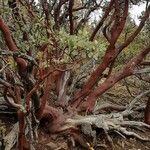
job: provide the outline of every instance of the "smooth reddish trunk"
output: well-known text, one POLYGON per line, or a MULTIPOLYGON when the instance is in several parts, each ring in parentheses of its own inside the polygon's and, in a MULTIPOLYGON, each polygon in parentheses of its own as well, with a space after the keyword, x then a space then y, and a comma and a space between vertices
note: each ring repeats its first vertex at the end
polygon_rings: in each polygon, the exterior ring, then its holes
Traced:
MULTIPOLYGON (((109 89, 114 86, 114 84, 121 80, 121 79, 126 78, 124 77, 128 75, 124 72, 125 73, 120 73, 116 75, 114 75, 104 81, 100 86, 96 88, 96 90, 89 95, 86 101, 81 104, 81 106, 79 106, 81 110, 85 110, 85 109, 89 111, 89 112, 93 111, 93 109, 95 105, 97 98, 107 91, 109 89)), ((129 74, 131 74, 130 71, 129 74)))
POLYGON ((93 111, 97 98, 100 96, 106 91, 110 88, 116 83, 122 79, 127 77, 133 74, 135 69, 137 65, 141 63, 143 59, 150 51, 150 46, 142 50, 142 52, 131 60, 122 70, 114 75, 112 75, 107 79, 106 79, 104 83, 103 83, 99 86, 90 94, 85 102, 80 105, 80 108, 83 109, 90 111, 90 112, 93 111))
POLYGON ((29 149, 29 145, 26 139, 25 130, 25 116, 23 112, 19 110, 18 113, 19 126, 19 130, 18 143, 18 149, 21 150, 25 150, 29 149))
POLYGON ((103 73, 103 72, 109 65, 113 60, 114 57, 115 47, 111 47, 111 44, 108 48, 106 53, 103 59, 101 64, 98 67, 91 75, 90 77, 84 85, 82 89, 75 95, 72 102, 71 102, 73 107, 77 107, 75 106, 79 103, 76 100, 80 98, 82 99, 82 97, 86 97, 91 91, 93 87, 101 77, 103 73))
MULTIPOLYGON (((128 0, 125 1, 123 11, 122 16, 118 16, 119 13, 121 13, 121 9, 118 9, 119 2, 115 1, 112 0, 109 5, 108 10, 107 10, 104 18, 101 19, 103 20, 109 13, 107 15, 107 11, 110 12, 113 2, 114 4, 115 10, 114 14, 115 18, 115 22, 112 27, 111 30, 110 44, 107 49, 105 55, 102 60, 102 62, 98 67, 91 75, 87 82, 86 82, 81 90, 77 93, 73 99, 73 101, 72 106, 75 107, 77 106, 79 102, 89 94, 91 90, 94 86, 99 80, 103 74, 104 70, 108 67, 112 70, 111 68, 111 64, 114 63, 114 62, 116 58, 119 54, 120 53, 116 47, 115 48, 115 43, 116 43, 125 25, 126 20, 128 13, 128 0)), ((101 26, 98 26, 98 29, 97 26, 90 39, 91 40, 93 40, 94 37, 97 32, 101 26)))

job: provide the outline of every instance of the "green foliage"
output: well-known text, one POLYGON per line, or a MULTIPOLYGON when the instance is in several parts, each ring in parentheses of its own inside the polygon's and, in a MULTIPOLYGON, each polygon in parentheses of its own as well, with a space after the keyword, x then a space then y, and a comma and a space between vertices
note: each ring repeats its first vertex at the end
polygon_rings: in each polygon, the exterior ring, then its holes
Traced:
MULTIPOLYGON (((3 17, 3 18, 9 27, 17 45, 17 46, 21 52, 25 52, 29 50, 29 49, 32 50, 32 54, 36 55, 38 50, 38 46, 42 45, 42 44, 47 42, 48 40, 46 37, 45 22, 44 17, 40 16, 37 11, 37 13, 36 16, 34 18, 30 18, 30 17, 26 8, 21 5, 17 5, 17 6, 19 10, 19 14, 18 19, 14 16, 11 8, 9 8, 8 3, 8 1, 4 1, 3 5, 1 5, 0 6, 0 13, 3 17), (23 38, 23 35, 26 31, 28 38, 28 39, 26 42, 23 38)), ((1 35, 0 36, 0 43, 2 43, 1 45, 5 45, 1 35)), ((2 2, 0 2, 0 4, 2 4, 2 2)), ((5 48, 4 46, 2 47, 5 48)))
MULTIPOLYGON (((86 25, 78 31, 78 34, 70 35, 68 32, 68 27, 63 27, 58 30, 53 29, 54 21, 52 17, 50 20, 50 26, 47 28, 45 24, 45 17, 42 12, 41 3, 39 3, 37 7, 34 8, 35 16, 33 17, 29 16, 29 13, 26 7, 18 3, 19 11, 21 18, 18 20, 15 19, 11 10, 8 5, 8 1, 0 1, 0 13, 4 19, 7 23, 10 29, 20 51, 26 53, 26 51, 31 50, 34 57, 38 58, 39 52, 39 47, 48 42, 48 53, 52 54, 54 57, 52 57, 50 61, 55 64, 71 63, 75 63, 79 62, 79 65, 81 65, 85 62, 89 61, 89 60, 94 58, 95 62, 99 62, 104 54, 106 50, 108 44, 105 40, 104 37, 98 36, 98 38, 92 42, 88 40, 91 34, 90 27, 91 29, 92 25, 86 25), (23 33, 26 32, 28 36, 28 40, 23 40, 23 33), (54 39, 50 35, 50 38, 47 37, 47 29, 54 37, 54 39), (60 54, 59 57, 55 57, 56 52, 60 54)), ((133 43, 126 48, 119 56, 117 60, 116 66, 121 65, 129 60, 138 53, 141 49, 143 44, 144 44, 148 41, 149 37, 147 33, 149 30, 149 25, 147 22, 145 29, 145 31, 140 34, 133 43)), ((118 45, 119 44, 123 43, 126 38, 132 34, 136 27, 134 22, 129 15, 125 27, 118 41, 118 45)), ((6 49, 4 40, 0 34, 0 41, 1 49, 6 49)), ((47 64, 47 56, 45 56, 43 61, 43 57, 39 57, 44 63, 42 64, 47 64)), ((137 1, 138 4, 143 1, 137 1)), ((103 2, 107 5, 107 1, 103 2)), ((44 54, 39 54, 42 55, 44 54)))
POLYGON ((104 53, 104 52, 106 48, 106 44, 103 40, 103 39, 92 41, 94 42, 89 41, 89 32, 86 32, 88 31, 84 29, 79 31, 78 35, 72 35, 68 34, 65 30, 61 30, 59 33, 60 43, 61 47, 64 48, 67 46, 66 53, 69 56, 68 59, 72 58, 85 59, 90 59, 92 58, 96 60, 100 59, 104 53))
MULTIPOLYGON (((123 67, 122 66, 130 60, 136 55, 145 47, 146 43, 147 40, 148 42, 147 32, 146 32, 143 30, 144 31, 140 32, 133 42, 121 52, 121 53, 118 57, 115 63, 115 66, 117 70, 121 70, 119 69, 123 67)), ((127 18, 125 27, 121 35, 118 40, 118 44, 120 44, 120 45, 125 42, 128 37, 130 37, 137 28, 137 26, 134 21, 131 17, 132 16, 128 16, 128 18, 127 18)))

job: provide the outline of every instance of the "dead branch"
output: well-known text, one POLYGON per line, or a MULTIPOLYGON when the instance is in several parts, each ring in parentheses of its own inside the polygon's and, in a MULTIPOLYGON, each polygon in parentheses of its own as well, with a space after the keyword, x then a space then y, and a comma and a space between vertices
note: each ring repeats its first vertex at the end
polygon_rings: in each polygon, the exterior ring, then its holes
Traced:
POLYGON ((97 114, 102 110, 109 110, 107 109, 115 110, 122 111, 126 109, 126 106, 121 106, 116 104, 106 103, 104 104, 103 104, 99 106, 97 106, 93 113, 96 114, 97 114))
POLYGON ((134 96, 131 92, 126 79, 124 79, 125 86, 127 90, 130 95, 130 96, 134 98, 134 96))
POLYGON ((126 115, 126 113, 131 111, 133 108, 133 107, 137 101, 143 97, 144 96, 150 93, 150 90, 148 90, 144 92, 139 95, 132 100, 131 103, 130 102, 126 109, 123 113, 125 113, 126 115))
POLYGON ((19 125, 17 122, 16 125, 15 123, 12 129, 4 138, 5 144, 6 142, 5 150, 11 150, 16 143, 17 141, 18 131, 19 127, 18 129, 19 125))
MULTIPOLYGON (((120 134, 123 134, 127 136, 132 136, 138 138, 140 140, 146 141, 150 141, 150 139, 141 137, 141 136, 133 132, 127 131, 127 128, 126 130, 125 126, 130 127, 135 127, 133 126, 149 128, 150 130, 150 125, 148 125, 142 122, 130 121, 128 121, 124 120, 124 114, 122 113, 110 113, 112 114, 108 114, 104 115, 105 114, 98 115, 82 116, 77 116, 73 118, 69 119, 66 120, 67 125, 74 126, 80 126, 84 125, 84 127, 89 126, 93 126, 93 125, 98 128, 101 128, 108 132, 111 131, 116 131, 120 134)), ((88 134, 90 137, 93 132, 93 130, 87 130, 89 131, 84 134, 88 134)), ((131 110, 130 113, 132 113, 131 110)))
POLYGON ((143 68, 145 69, 135 70, 133 74, 137 74, 150 73, 150 68, 143 68))
POLYGON ((9 63, 7 64, 0 69, 0 73, 3 73, 4 71, 10 64, 9 63))

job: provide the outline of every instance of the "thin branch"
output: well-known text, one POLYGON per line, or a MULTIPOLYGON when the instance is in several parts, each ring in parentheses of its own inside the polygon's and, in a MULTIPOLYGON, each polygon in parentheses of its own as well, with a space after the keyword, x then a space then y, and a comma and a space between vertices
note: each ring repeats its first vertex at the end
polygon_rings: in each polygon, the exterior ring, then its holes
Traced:
POLYGON ((1 84, 9 88, 13 87, 12 86, 11 84, 4 80, 0 78, 0 84, 1 84))
POLYGON ((6 56, 4 55, 9 56, 13 56, 14 58, 18 58, 16 57, 21 58, 22 58, 27 60, 34 64, 34 65, 38 66, 38 64, 34 58, 26 54, 19 51, 14 52, 6 50, 0 50, 0 55, 6 56))
POLYGON ((145 69, 136 70, 135 69, 133 74, 137 74, 150 73, 150 68, 143 68, 145 69))
POLYGON ((129 0, 127 0, 123 3, 125 3, 122 9, 123 9, 123 13, 121 16, 120 12, 121 13, 121 7, 120 9, 118 8, 122 6, 118 6, 121 5, 120 3, 116 1, 115 4, 115 13, 114 11, 115 15, 114 13, 115 17, 115 20, 113 26, 111 28, 111 36, 110 43, 113 45, 116 43, 119 37, 122 32, 123 29, 125 25, 128 14, 129 0))
POLYGON ((111 0, 108 7, 107 7, 105 12, 103 16, 95 28, 91 35, 89 39, 91 41, 93 41, 97 33, 102 26, 104 22, 108 16, 110 12, 111 11, 115 0, 111 0))
POLYGON ((4 67, 0 69, 0 73, 3 73, 5 70, 10 64, 9 63, 4 66, 2 66, 4 67))
POLYGON ((127 82, 125 78, 124 80, 125 86, 127 90, 130 95, 130 96, 134 98, 133 94, 131 92, 127 82))
POLYGON ((69 15, 70 29, 70 35, 73 35, 74 29, 73 15, 73 10, 74 0, 69 0, 69 15))
POLYGON ((131 36, 130 35, 122 45, 118 47, 118 52, 120 52, 132 42, 142 29, 144 27, 145 23, 149 17, 150 13, 150 4, 145 12, 144 16, 143 16, 141 21, 138 27, 131 36))
POLYGON ((126 114, 126 113, 131 111, 136 102, 144 96, 150 93, 150 90, 148 90, 144 92, 139 95, 133 99, 129 105, 128 104, 127 109, 122 113, 126 114))

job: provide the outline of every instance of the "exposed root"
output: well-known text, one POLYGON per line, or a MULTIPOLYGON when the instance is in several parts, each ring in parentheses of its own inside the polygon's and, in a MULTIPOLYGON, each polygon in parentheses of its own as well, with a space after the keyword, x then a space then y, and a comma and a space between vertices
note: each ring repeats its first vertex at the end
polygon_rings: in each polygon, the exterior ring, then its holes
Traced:
MULTIPOLYGON (((137 128, 146 128, 150 129, 150 125, 147 124, 143 122, 127 120, 127 117, 135 112, 136 108, 132 108, 137 101, 144 94, 141 94, 141 95, 137 97, 128 105, 124 107, 124 106, 119 110, 123 110, 120 112, 108 114, 93 115, 83 116, 79 116, 77 115, 73 117, 70 116, 65 114, 60 110, 50 106, 46 105, 42 115, 42 119, 46 119, 48 122, 47 126, 50 133, 56 133, 64 131, 72 138, 72 146, 74 146, 75 142, 80 144, 81 146, 85 148, 92 149, 92 145, 96 145, 96 139, 97 141, 96 132, 95 128, 96 129, 98 128, 103 129, 108 142, 112 149, 113 149, 114 145, 113 146, 113 141, 109 134, 110 131, 116 132, 118 134, 122 137, 125 138, 125 136, 131 136, 143 141, 150 141, 150 139, 148 138, 143 137, 140 135, 132 131, 128 131, 126 127, 137 128), (91 139, 92 143, 88 143, 88 140, 83 136, 85 135, 91 139), (82 131, 84 135, 81 134, 82 131)), ((14 133, 9 133, 12 135, 9 135, 6 141, 7 142, 8 142, 7 146, 12 147, 17 141, 17 135, 18 131, 12 132, 14 133)), ((28 130, 32 130, 30 123, 29 125, 28 130)), ((33 133, 31 133, 31 136, 33 140, 33 133)), ((110 105, 105 106, 108 107, 106 106, 110 107, 110 105)), ((119 106, 114 106, 117 107, 119 106)))
POLYGON ((104 103, 106 104, 103 104, 99 106, 94 110, 94 114, 98 114, 101 110, 110 110, 108 109, 115 110, 122 111, 126 109, 126 106, 122 106, 114 104, 108 103, 104 103))
POLYGON ((114 148, 114 144, 112 139, 108 133, 108 131, 104 130, 104 132, 108 141, 111 148, 113 149, 114 148))
MULTIPOLYGON (((15 125, 14 123, 14 126, 12 130, 4 137, 5 149, 6 150, 11 150, 16 143, 17 143, 19 130, 19 126, 18 121, 15 125)), ((28 129, 26 127, 25 133, 27 134, 28 133, 28 129)))
POLYGON ((87 147, 88 149, 90 145, 82 135, 78 133, 72 132, 71 135, 73 136, 74 140, 75 141, 81 145, 83 147, 87 149, 87 147))
POLYGON ((16 123, 10 133, 8 134, 4 137, 5 145, 6 145, 5 150, 9 150, 14 146, 17 141, 18 132, 19 126, 19 125, 20 124, 16 123))
POLYGON ((127 136, 131 136, 135 137, 140 140, 145 141, 150 141, 150 139, 148 138, 146 138, 142 137, 134 132, 129 131, 128 132, 126 128, 120 127, 118 130, 122 133, 126 135, 127 136))
MULTIPOLYGON (((107 136, 107 138, 111 146, 113 147, 113 143, 112 140, 108 134, 109 131, 113 131, 117 133, 123 137, 126 136, 132 136, 140 140, 145 141, 150 141, 150 139, 149 138, 145 138, 141 136, 134 132, 128 131, 127 131, 126 127, 144 127, 150 129, 150 125, 145 124, 147 123, 132 121, 128 121, 124 120, 124 117, 127 115, 122 112, 123 113, 115 113, 109 114, 103 115, 105 114, 98 115, 82 116, 78 116, 71 119, 67 119, 66 122, 69 124, 76 126, 80 126, 82 127, 82 131, 84 134, 96 139, 96 137, 93 137, 93 135, 94 129, 92 128, 94 125, 94 128, 102 128, 105 132, 107 136)), ((95 134, 94 134, 95 136, 97 135, 95 134)))

